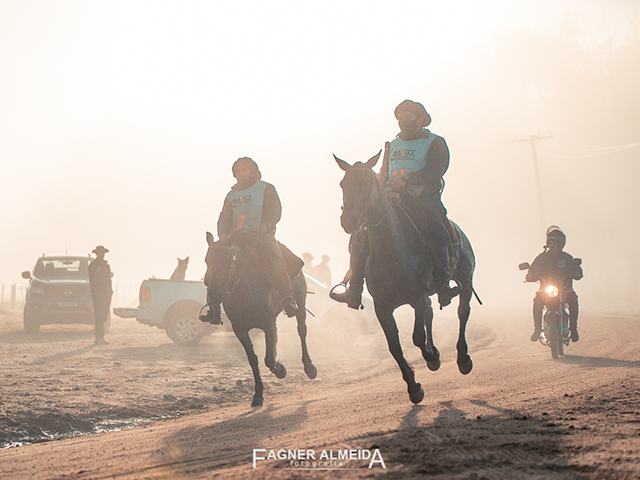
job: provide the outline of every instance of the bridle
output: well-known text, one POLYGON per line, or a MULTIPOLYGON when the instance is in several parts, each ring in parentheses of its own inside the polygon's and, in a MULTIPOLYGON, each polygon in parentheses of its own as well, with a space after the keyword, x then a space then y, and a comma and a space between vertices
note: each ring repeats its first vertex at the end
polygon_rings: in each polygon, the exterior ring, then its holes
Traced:
MULTIPOLYGON (((377 180, 375 172, 367 168, 366 171, 372 176, 373 182, 370 189, 368 200, 361 212, 356 217, 359 221, 357 230, 361 230, 374 229, 381 225, 391 209, 391 202, 388 202, 386 210, 378 221, 374 224, 368 224, 366 221, 369 211, 374 205, 375 200, 374 196, 376 192, 374 187, 377 180)), ((345 179, 348 173, 354 170, 350 170, 346 172, 345 179)), ((364 171, 361 167, 358 171, 364 171)))
MULTIPOLYGON (((239 275, 235 278, 232 285, 226 285, 226 294, 231 295, 235 290, 242 279, 243 278, 250 260, 253 255, 256 246, 258 241, 258 235, 255 235, 254 239, 246 259, 243 263, 242 268, 239 275)), ((233 253, 233 249, 228 245, 211 245, 208 249, 214 249, 225 250, 231 259, 229 267, 229 273, 236 259, 236 255, 233 253)))

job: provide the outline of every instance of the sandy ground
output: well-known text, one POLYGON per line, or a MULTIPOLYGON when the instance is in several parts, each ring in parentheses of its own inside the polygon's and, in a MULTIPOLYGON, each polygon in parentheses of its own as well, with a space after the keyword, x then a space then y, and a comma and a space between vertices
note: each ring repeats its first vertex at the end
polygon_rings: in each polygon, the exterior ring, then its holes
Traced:
MULTIPOLYGON (((207 479, 211 478, 342 479, 352 478, 533 479, 599 479, 640 478, 640 318, 581 314, 581 342, 568 346, 564 359, 552 360, 549 349, 528 340, 532 326, 527 306, 520 312, 495 312, 475 306, 467 335, 475 369, 467 376, 460 375, 455 364, 456 319, 454 310, 436 313, 435 338, 444 360, 439 371, 431 373, 410 340, 411 318, 408 309, 398 314, 404 350, 427 394, 421 404, 413 406, 381 332, 363 337, 352 348, 337 350, 326 345, 310 319, 310 351, 319 372, 317 380, 306 379, 300 360, 299 344, 291 320, 280 318, 279 358, 288 369, 287 378, 278 381, 264 366, 265 406, 250 408, 254 384, 244 352, 233 335, 222 331, 206 338, 198 347, 182 348, 173 344, 161 330, 136 324, 135 320, 114 318, 108 346, 92 347, 92 332, 87 326, 47 326, 36 338, 23 335, 18 311, 0 315, 0 443, 0 479, 207 479), (284 451, 297 459, 277 459, 284 451)), ((263 336, 255 335, 258 357, 264 356, 263 336)))

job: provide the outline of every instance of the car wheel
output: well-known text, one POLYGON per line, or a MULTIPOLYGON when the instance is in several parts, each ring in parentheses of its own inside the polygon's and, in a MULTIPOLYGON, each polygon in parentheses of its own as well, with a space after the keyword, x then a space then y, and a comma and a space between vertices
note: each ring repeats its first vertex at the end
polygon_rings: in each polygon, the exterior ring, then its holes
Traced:
POLYGON ((327 311, 322 319, 322 327, 325 336, 330 343, 337 346, 346 346, 354 344, 360 336, 363 319, 362 314, 343 305, 336 305, 327 311))
POLYGON ((198 318, 198 312, 191 309, 181 309, 171 314, 166 327, 167 334, 172 341, 181 346, 191 346, 196 345, 200 342, 204 335, 204 325, 198 318))
POLYGON ((26 334, 39 334, 40 330, 40 325, 36 316, 29 308, 25 305, 23 312, 23 317, 24 329, 26 334))

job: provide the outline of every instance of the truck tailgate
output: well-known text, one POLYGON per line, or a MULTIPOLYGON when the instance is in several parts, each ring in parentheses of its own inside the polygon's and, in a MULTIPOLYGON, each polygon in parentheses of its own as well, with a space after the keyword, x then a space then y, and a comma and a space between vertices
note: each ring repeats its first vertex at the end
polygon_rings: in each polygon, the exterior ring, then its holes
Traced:
POLYGON ((122 318, 137 318, 138 310, 138 308, 114 308, 113 310, 114 314, 122 318))

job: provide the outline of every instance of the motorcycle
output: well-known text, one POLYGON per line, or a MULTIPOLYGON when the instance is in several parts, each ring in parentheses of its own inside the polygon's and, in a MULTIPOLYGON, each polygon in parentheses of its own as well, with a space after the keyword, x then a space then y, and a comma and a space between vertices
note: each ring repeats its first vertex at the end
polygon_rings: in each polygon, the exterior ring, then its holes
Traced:
MULTIPOLYGON (((543 309, 543 315, 542 332, 539 340, 542 345, 550 347, 552 358, 556 359, 560 356, 564 356, 564 347, 569 345, 570 340, 569 319, 568 305, 565 300, 568 294, 572 290, 565 285, 565 280, 571 278, 571 275, 566 275, 559 279, 548 281, 543 277, 538 280, 541 285, 547 285, 543 291, 546 297, 543 309)), ((528 270, 531 265, 527 262, 518 265, 520 270, 528 270)), ((573 262, 576 267, 581 265, 581 259, 577 258, 573 262)))

